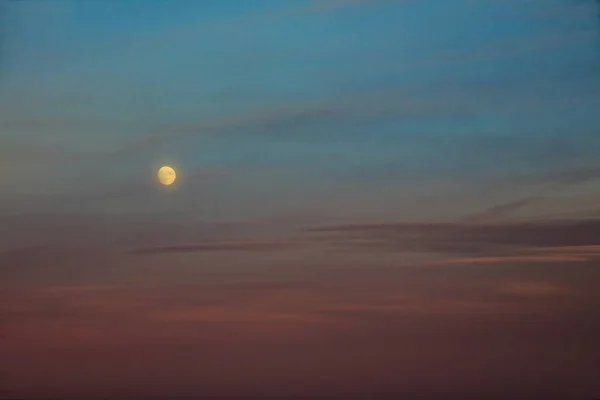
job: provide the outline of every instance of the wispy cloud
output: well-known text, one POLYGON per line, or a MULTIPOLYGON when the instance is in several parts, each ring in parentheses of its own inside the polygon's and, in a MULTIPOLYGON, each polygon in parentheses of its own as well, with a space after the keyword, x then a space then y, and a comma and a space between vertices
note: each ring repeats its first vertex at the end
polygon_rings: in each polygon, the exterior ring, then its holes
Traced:
POLYGON ((515 211, 531 205, 540 199, 538 196, 532 196, 512 201, 490 207, 484 211, 465 218, 465 222, 484 222, 492 220, 492 221, 509 215, 515 211))
MULTIPOLYGON (((382 290, 361 284, 347 288, 333 287, 280 285, 262 286, 256 284, 215 286, 200 284, 185 286, 92 288, 84 287, 39 288, 0 294, 1 306, 9 342, 6 359, 11 361, 10 381, 18 388, 28 388, 32 382, 70 387, 74 378, 89 379, 90 371, 103 395, 110 396, 103 383, 130 393, 138 385, 149 388, 142 397, 183 395, 181 388, 211 388, 215 379, 227 389, 233 381, 243 389, 218 392, 233 395, 224 397, 245 397, 257 381, 268 382, 270 395, 277 388, 301 388, 319 376, 318 382, 333 382, 322 398, 345 389, 353 397, 357 390, 372 395, 374 387, 403 394, 391 398, 405 397, 407 386, 413 393, 423 390, 419 382, 444 386, 448 383, 446 370, 438 378, 439 366, 457 360, 458 375, 466 377, 458 384, 484 380, 489 370, 479 372, 492 359, 517 368, 493 370, 498 387, 509 384, 521 388, 524 381, 539 390, 539 357, 550 363, 559 361, 562 369, 581 375, 582 368, 593 367, 597 346, 597 325, 592 308, 574 316, 563 309, 570 300, 568 288, 541 280, 513 280, 486 287, 490 295, 484 299, 431 291, 410 292, 411 287, 397 280, 397 286, 382 290), (561 350, 566 338, 576 338, 581 352, 565 352, 561 350), (363 375, 368 384, 348 389, 347 376, 363 375), (162 376, 156 388, 147 376, 162 376), (50 368, 55 368, 50 384, 46 379, 50 368)), ((568 383, 595 382, 592 375, 589 380, 573 379, 568 383)), ((314 397, 314 392, 305 391, 307 398, 314 397)))
POLYGON ((129 156, 142 153, 150 149, 159 149, 162 144, 193 138, 221 138, 228 135, 235 135, 271 138, 276 140, 317 141, 329 140, 327 136, 323 137, 319 131, 312 133, 316 128, 330 128, 334 126, 351 126, 355 124, 394 119, 399 122, 408 123, 425 120, 453 118, 472 115, 474 103, 471 99, 463 98, 450 102, 447 96, 436 96, 419 94, 414 91, 397 88, 383 91, 378 90, 341 96, 334 96, 326 99, 295 103, 253 111, 249 113, 228 116, 224 118, 194 122, 158 126, 149 134, 132 140, 112 153, 112 157, 129 156))
POLYGON ((583 246, 596 245, 600 236, 600 220, 567 220, 565 221, 519 222, 500 224, 436 223, 394 223, 367 225, 353 225, 317 228, 312 231, 324 233, 324 239, 341 246, 358 249, 373 250, 454 253, 471 255, 484 253, 486 257, 493 254, 514 254, 515 249, 561 246, 583 246))
POLYGON ((584 245, 580 246, 565 246, 543 247, 525 248, 511 254, 506 254, 491 256, 456 258, 447 259, 434 263, 440 265, 455 265, 478 264, 498 264, 517 263, 521 264, 540 263, 569 263, 586 262, 600 259, 600 246, 596 245, 584 245))
POLYGON ((583 245, 579 246, 563 246, 545 247, 530 249, 529 251, 532 253, 546 253, 550 254, 555 253, 563 253, 565 254, 576 253, 574 254, 581 253, 592 255, 596 255, 600 256, 600 245, 583 245))
POLYGON ((488 257, 481 257, 459 258, 449 259, 433 263, 437 265, 455 265, 478 264, 495 264, 518 263, 522 264, 533 263, 550 263, 581 262, 590 260, 593 257, 586 257, 582 255, 572 255, 568 254, 564 255, 558 254, 553 255, 512 255, 488 257))
POLYGON ((130 253, 135 254, 149 254, 172 253, 204 252, 219 251, 242 251, 270 251, 283 250, 297 247, 302 245, 301 241, 284 240, 248 240, 238 241, 234 240, 228 241, 208 241, 190 244, 184 244, 165 246, 159 246, 132 250, 130 253))
POLYGON ((577 168, 568 170, 554 171, 539 175, 530 177, 525 177, 523 181, 545 183, 558 186, 564 186, 580 184, 600 179, 600 165, 590 165, 588 166, 584 166, 577 168))
POLYGON ((492 206, 481 212, 473 214, 463 219, 466 222, 493 222, 504 218, 511 215, 520 210, 536 204, 553 195, 566 191, 572 187, 594 181, 600 179, 600 166, 596 165, 590 165, 577 168, 558 171, 552 171, 544 173, 511 178, 511 184, 542 185, 542 187, 535 190, 535 194, 521 198, 492 206))
POLYGON ((566 33, 545 35, 543 36, 510 42, 492 44, 484 50, 465 52, 457 52, 437 55, 416 61, 403 67, 407 69, 421 68, 433 66, 434 67, 459 64, 467 64, 498 60, 505 60, 519 55, 552 50, 562 47, 584 42, 593 42, 597 34, 596 29, 584 29, 566 33))

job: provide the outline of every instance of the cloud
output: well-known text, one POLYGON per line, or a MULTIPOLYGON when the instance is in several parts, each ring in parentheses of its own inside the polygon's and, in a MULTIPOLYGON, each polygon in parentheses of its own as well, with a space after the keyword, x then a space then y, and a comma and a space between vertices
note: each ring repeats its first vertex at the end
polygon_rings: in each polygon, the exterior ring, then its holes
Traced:
POLYGON ((338 246, 358 249, 415 252, 457 253, 469 256, 480 254, 487 256, 513 254, 517 250, 539 247, 572 246, 596 245, 600 236, 600 220, 567 220, 563 221, 531 222, 520 222, 500 224, 438 223, 390 223, 366 225, 352 225, 316 228, 310 231, 323 234, 322 240, 338 246))
POLYGON ((465 218, 464 222, 479 222, 497 219, 509 215, 515 211, 528 206, 540 199, 538 196, 530 196, 524 198, 493 206, 480 213, 465 218))
POLYGON ((439 261, 434 263, 436 265, 455 265, 474 264, 494 264, 517 263, 549 263, 580 262, 587 261, 592 258, 581 255, 565 255, 557 254, 555 255, 510 255, 504 256, 482 257, 461 258, 457 258, 439 261))
MULTIPOLYGON (((73 323, 79 321, 95 322, 96 326, 128 320, 123 329, 132 323, 165 329, 169 326, 174 329, 176 325, 240 323, 250 325, 292 324, 309 329, 314 324, 333 326, 346 323, 360 323, 375 319, 384 320, 401 316, 414 316, 426 314, 477 314, 505 310, 513 304, 493 295, 491 289, 487 297, 478 295, 479 289, 471 289, 469 296, 459 291, 432 292, 428 289, 406 286, 401 297, 397 293, 398 287, 377 288, 360 284, 350 287, 343 285, 332 286, 308 282, 245 282, 236 284, 204 284, 196 283, 173 285, 114 284, 110 285, 88 284, 36 286, 17 287, 2 293, 3 305, 0 309, 6 323, 16 330, 26 327, 31 323, 54 326, 59 321, 67 338, 79 332, 73 323)), ((550 287, 521 284, 500 287, 499 292, 548 292, 550 287)), ((96 332, 88 340, 109 339, 111 334, 96 332)))
POLYGON ((556 171, 541 175, 542 176, 533 177, 528 180, 543 183, 548 183, 558 185, 572 185, 584 183, 591 181, 600 179, 600 165, 592 165, 588 166, 585 166, 574 169, 561 171, 556 171))
POLYGON ((563 246, 545 247, 530 249, 530 252, 535 253, 546 253, 550 254, 554 253, 575 254, 580 254, 582 253, 590 255, 596 255, 600 256, 600 245, 583 245, 579 246, 563 246))
POLYGON ((243 240, 213 241, 215 240, 198 243, 151 247, 132 250, 130 253, 135 254, 149 254, 172 253, 201 252, 224 251, 273 251, 289 249, 296 247, 302 243, 289 240, 243 240))
MULTIPOLYGON (((322 375, 326 383, 338 375, 346 388, 347 376, 384 376, 383 384, 394 382, 446 382, 445 366, 454 363, 466 369, 458 374, 478 381, 487 376, 498 377, 498 388, 507 383, 505 374, 481 370, 481 365, 497 365, 493 361, 521 365, 518 361, 536 360, 523 369, 536 385, 539 381, 539 354, 556 363, 572 360, 565 369, 583 368, 576 353, 562 351, 559 343, 576 339, 586 360, 597 351, 597 309, 582 297, 570 296, 579 289, 568 280, 582 273, 566 267, 558 277, 523 276, 523 270, 512 275, 481 273, 474 277, 459 269, 434 270, 396 268, 378 269, 376 258, 367 257, 360 269, 341 262, 334 269, 323 265, 311 269, 302 263, 296 271, 278 262, 264 276, 251 270, 246 276, 224 264, 188 268, 180 285, 164 282, 144 283, 151 273, 145 265, 134 284, 89 282, 70 285, 66 283, 42 287, 29 284, 0 291, 0 309, 9 342, 5 358, 21 376, 8 381, 21 382, 24 389, 47 378, 48 368, 55 368, 50 385, 58 383, 71 389, 74 377, 86 382, 86 376, 100 376, 94 385, 128 383, 128 393, 151 376, 162 376, 159 389, 150 391, 173 397, 173 388, 181 388, 180 375, 193 386, 223 375, 224 386, 247 378, 249 388, 260 382, 281 382, 282 388, 290 385, 282 376, 301 376, 299 387, 322 375), (216 282, 215 271, 228 282, 216 282), (398 372, 398 359, 406 368, 398 372)), ((162 265, 167 274, 174 275, 173 261, 169 260, 162 265)), ((510 382, 523 382, 522 372, 511 374, 510 382)), ((593 289, 590 271, 582 271, 593 289)), ((364 393, 373 393, 366 384, 364 393)))
POLYGON ((544 264, 553 263, 563 263, 586 262, 600 259, 600 246, 596 245, 584 246, 563 246, 526 248, 514 254, 510 254, 490 256, 458 258, 445 259, 434 263, 436 265, 454 265, 477 264, 498 264, 517 263, 521 264, 540 263, 544 264))
POLYGON ((600 179, 600 165, 590 165, 572 169, 560 171, 553 171, 541 174, 537 174, 523 177, 519 177, 511 179, 511 184, 540 184, 545 185, 541 188, 533 195, 492 206, 481 212, 471 215, 464 219, 464 222, 487 222, 503 218, 543 200, 547 196, 562 192, 573 186, 590 182, 600 179))
POLYGON ((408 123, 435 118, 454 118, 458 116, 468 116, 474 113, 475 102, 468 98, 450 100, 446 95, 434 96, 396 88, 397 89, 331 97, 325 100, 296 103, 254 111, 245 114, 233 115, 218 119, 158 126, 150 133, 140 138, 136 138, 112 152, 102 156, 122 157, 136 155, 149 149, 159 151, 161 145, 175 141, 193 138, 220 138, 231 135, 254 136, 278 140, 311 141, 327 141, 331 138, 316 128, 329 128, 333 126, 354 126, 358 124, 388 119, 395 119, 399 122, 408 123))
POLYGON ((147 329, 145 338, 151 340, 158 335, 168 335, 176 333, 187 338, 189 334, 187 327, 201 324, 206 328, 227 324, 241 324, 246 327, 245 334, 275 330, 286 333, 302 332, 307 335, 313 325, 336 324, 336 318, 318 312, 325 305, 343 301, 343 294, 328 291, 316 284, 277 282, 248 282, 235 284, 206 284, 192 283, 185 285, 155 285, 133 284, 94 285, 84 284, 49 286, 23 286, 2 291, 0 309, 5 325, 14 341, 21 342, 33 339, 43 330, 43 338, 36 339, 36 345, 42 346, 46 343, 60 343, 68 348, 82 344, 127 342, 140 327, 147 329), (112 324, 114 329, 105 329, 112 324))
POLYGON ((126 274, 141 264, 124 255, 130 252, 157 254, 161 253, 213 251, 229 252, 250 251, 272 251, 288 249, 302 245, 292 238, 261 239, 270 226, 249 221, 209 222, 170 213, 163 214, 99 214, 91 213, 29 213, 0 216, 0 226, 11 227, 0 232, 0 280, 6 283, 69 282, 87 278, 96 279, 122 273, 126 274), (196 246, 187 246, 182 244, 195 244, 196 246))
POLYGON ((521 39, 510 42, 498 44, 492 44, 487 46, 485 50, 466 52, 460 53, 460 52, 441 54, 431 57, 425 58, 403 66, 406 69, 422 68, 432 66, 434 67, 458 64, 465 64, 506 59, 515 56, 525 54, 551 50, 583 41, 587 41, 592 42, 595 38, 597 33, 595 29, 585 29, 567 33, 553 34, 549 34, 529 40, 523 40, 521 39))

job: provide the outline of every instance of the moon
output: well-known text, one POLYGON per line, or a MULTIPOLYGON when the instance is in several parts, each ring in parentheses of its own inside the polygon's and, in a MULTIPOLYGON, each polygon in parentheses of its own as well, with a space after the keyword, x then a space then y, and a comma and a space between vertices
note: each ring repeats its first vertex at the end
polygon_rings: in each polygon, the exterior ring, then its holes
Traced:
POLYGON ((159 182, 163 185, 167 186, 172 185, 175 181, 177 177, 177 175, 175 171, 172 167, 168 166, 162 166, 158 171, 157 177, 158 177, 159 182))

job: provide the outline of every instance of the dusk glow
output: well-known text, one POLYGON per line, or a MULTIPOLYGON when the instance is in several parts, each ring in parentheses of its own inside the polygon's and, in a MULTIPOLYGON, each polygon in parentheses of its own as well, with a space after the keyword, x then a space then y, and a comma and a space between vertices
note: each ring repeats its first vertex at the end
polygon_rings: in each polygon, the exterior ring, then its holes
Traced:
POLYGON ((600 2, 595 0, 327 0, 0 1, 0 397, 20 399, 387 399, 592 400, 600 397, 600 2))

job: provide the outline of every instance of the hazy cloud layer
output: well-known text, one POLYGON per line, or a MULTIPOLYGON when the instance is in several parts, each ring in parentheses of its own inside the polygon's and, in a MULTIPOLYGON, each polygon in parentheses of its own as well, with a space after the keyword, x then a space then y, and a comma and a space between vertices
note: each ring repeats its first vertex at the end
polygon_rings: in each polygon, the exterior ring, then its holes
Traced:
MULTIPOLYGON (((302 392, 304 385, 329 371, 322 388, 307 390, 306 395, 377 390, 400 393, 423 390, 424 382, 435 383, 441 392, 454 393, 456 384, 468 388, 470 379, 485 380, 487 387, 496 388, 494 375, 480 366, 502 361, 502 365, 512 365, 518 370, 502 374, 502 384, 514 384, 518 393, 562 392, 561 385, 569 383, 588 393, 595 388, 591 352, 599 328, 592 317, 599 304, 577 297, 578 285, 508 275, 500 280, 454 273, 441 279, 434 274, 417 275, 399 270, 392 272, 370 268, 370 281, 354 280, 351 275, 356 272, 321 269, 319 282, 232 283, 215 285, 194 283, 175 285, 72 285, 37 287, 3 291, 2 315, 10 347, 6 354, 14 361, 8 374, 12 388, 29 394, 23 373, 26 366, 28 376, 51 393, 59 395, 83 393, 85 385, 70 385, 66 392, 63 371, 77 363, 96 373, 86 379, 77 369, 68 375, 87 382, 104 381, 101 392, 110 397, 112 390, 131 390, 141 381, 153 393, 185 394, 186 390, 201 390, 236 395, 239 388, 258 380, 270 382, 265 390, 271 394, 292 387, 302 392), (437 368, 460 354, 461 364, 452 368, 460 370, 450 383, 437 368), (53 385, 46 377, 47 360, 63 354, 53 385), (155 386, 143 376, 157 372, 174 387, 155 386), (344 378, 350 372, 372 377, 358 385, 348 385, 344 378), (540 389, 535 383, 539 377, 560 377, 559 383, 540 389), (554 370, 541 372, 531 360, 541 356, 554 370), (564 342, 577 342, 579 351, 564 354, 564 342), (225 390, 224 384, 234 378, 239 386, 225 390), (128 381, 118 380, 125 368, 130 372, 128 381), (255 366, 242 372, 239 366, 255 366)), ((594 277, 590 269, 571 274, 588 280, 594 277)))
POLYGON ((317 228, 313 231, 325 233, 324 240, 330 240, 344 247, 398 251, 446 252, 463 254, 492 253, 502 253, 516 249, 535 247, 562 246, 578 246, 597 245, 600 232, 600 222, 593 220, 572 220, 568 221, 520 222, 500 224, 438 223, 394 223, 370 225, 354 225, 317 228))

